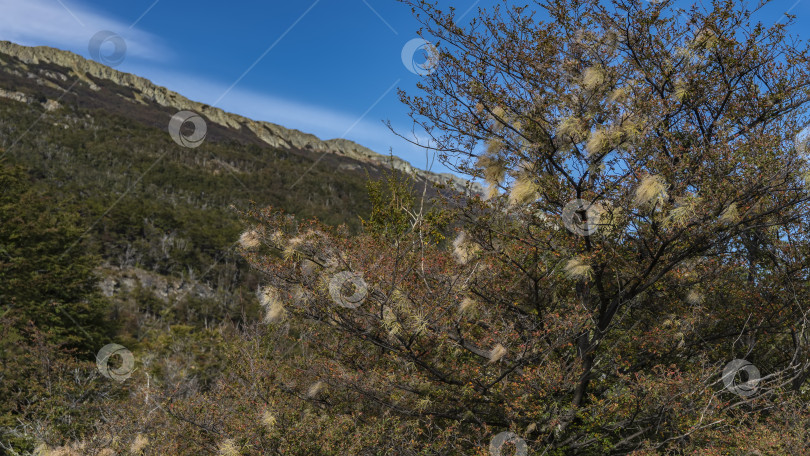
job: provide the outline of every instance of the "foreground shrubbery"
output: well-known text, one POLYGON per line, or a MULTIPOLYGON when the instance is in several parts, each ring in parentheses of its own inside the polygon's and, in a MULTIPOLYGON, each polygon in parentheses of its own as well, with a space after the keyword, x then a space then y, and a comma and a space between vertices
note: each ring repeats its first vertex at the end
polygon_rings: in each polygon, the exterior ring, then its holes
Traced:
MULTIPOLYGON (((203 328, 144 321, 134 348, 139 368, 123 383, 95 377, 90 364, 64 354, 35 373, 24 370, 25 358, 14 361, 36 395, 18 387, 2 391, 15 404, 4 425, 19 422, 14 438, 42 453, 111 454, 490 454, 501 433, 510 431, 533 454, 702 454, 803 454, 810 443, 808 303, 808 164, 796 136, 807 110, 809 58, 786 37, 783 27, 750 25, 751 12, 733 2, 717 0, 684 16, 673 15, 667 1, 659 3, 552 1, 543 4, 553 20, 541 23, 522 7, 488 13, 466 29, 427 2, 409 1, 440 42, 437 68, 422 83, 422 97, 402 96, 417 121, 428 127, 447 162, 490 183, 490 194, 425 206, 397 179, 370 185, 373 208, 359 235, 266 208, 246 213, 241 253, 262 279, 263 321, 203 328), (78 412, 49 415, 51 397, 85 407, 75 427, 63 425, 78 412), (723 378, 724 367, 742 358, 760 373, 723 378)), ((35 329, 10 336, 4 348, 38 346, 57 357, 58 348, 39 344, 35 329)))

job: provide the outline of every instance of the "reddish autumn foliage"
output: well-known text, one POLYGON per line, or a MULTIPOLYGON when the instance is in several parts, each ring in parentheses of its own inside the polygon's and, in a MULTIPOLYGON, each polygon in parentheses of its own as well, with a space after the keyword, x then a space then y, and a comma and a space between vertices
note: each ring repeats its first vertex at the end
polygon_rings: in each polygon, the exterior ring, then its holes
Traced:
POLYGON ((424 434, 407 447, 414 451, 485 453, 492 436, 506 429, 518 434, 537 454, 596 454, 669 451, 706 453, 745 449, 778 454, 800 451, 808 442, 804 430, 785 435, 785 430, 806 428, 805 383, 808 376, 806 317, 808 259, 806 158, 793 144, 808 102, 808 55, 789 40, 784 27, 751 24, 751 12, 732 1, 719 1, 678 15, 668 3, 552 1, 542 3, 551 20, 539 21, 529 8, 507 7, 487 12, 465 27, 427 1, 408 0, 438 44, 437 65, 421 85, 422 95, 401 97, 447 163, 489 182, 490 192, 446 213, 462 230, 453 246, 434 242, 432 222, 407 206, 411 228, 401 236, 347 236, 316 225, 299 226, 269 209, 252 214, 263 247, 247 257, 267 278, 269 321, 290 321, 303 332, 300 373, 324 388, 309 397, 337 416, 389 417, 424 434), (740 357, 753 366, 724 378, 724 367, 740 357), (329 283, 353 282, 342 289, 329 283))

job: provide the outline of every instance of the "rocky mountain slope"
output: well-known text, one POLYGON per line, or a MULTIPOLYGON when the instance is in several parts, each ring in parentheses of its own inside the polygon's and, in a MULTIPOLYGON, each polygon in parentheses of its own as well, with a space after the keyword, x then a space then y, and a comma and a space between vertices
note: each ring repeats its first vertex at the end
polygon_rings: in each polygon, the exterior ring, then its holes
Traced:
MULTIPOLYGON (((411 176, 415 193, 427 188, 428 197, 468 190, 461 179, 422 171, 397 158, 383 156, 348 140, 322 141, 312 135, 264 122, 258 122, 197 103, 131 74, 125 74, 68 52, 0 42, 0 169, 21 169, 31 187, 31 195, 81 233, 57 248, 57 257, 69 258, 77 252, 91 253, 99 259, 97 274, 101 291, 125 328, 140 328, 144 317, 158 325, 181 324, 205 327, 216 321, 255 319, 259 308, 255 295, 258 279, 237 253, 239 236, 246 227, 239 213, 269 205, 301 220, 317 219, 327 225, 358 231, 362 219, 372 212, 366 183, 388 174, 411 176), (196 149, 180 147, 167 132, 171 118, 180 110, 196 111, 207 120, 207 137, 196 149), (434 186, 435 181, 450 185, 434 186)), ((0 184, 0 197, 7 190, 0 184)))
MULTIPOLYGON (((100 91, 104 89, 98 80, 107 81, 117 86, 120 95, 132 102, 147 106, 151 103, 176 110, 189 110, 203 115, 208 121, 231 130, 242 133, 248 131, 261 141, 275 148, 307 150, 320 153, 329 153, 363 162, 383 165, 427 181, 446 184, 458 191, 464 191, 468 181, 448 173, 434 173, 416 168, 400 158, 382 155, 356 143, 345 139, 322 140, 313 135, 263 121, 257 121, 204 104, 190 100, 179 94, 157 85, 142 77, 122 72, 70 52, 47 47, 28 47, 5 41, 0 41, 0 54, 13 57, 25 66, 39 67, 39 71, 33 72, 0 58, 4 72, 32 79, 39 85, 54 88, 59 87, 64 88, 67 83, 73 81, 84 84, 92 91, 100 91), (128 89, 130 95, 120 94, 120 89, 128 89), (43 65, 59 67, 54 69, 45 69, 43 65)), ((22 92, 0 90, 0 97, 32 103, 36 100, 22 92)), ((58 107, 57 102, 45 100, 48 110, 58 107)), ((472 190, 481 194, 483 188, 477 184, 472 184, 472 190)))

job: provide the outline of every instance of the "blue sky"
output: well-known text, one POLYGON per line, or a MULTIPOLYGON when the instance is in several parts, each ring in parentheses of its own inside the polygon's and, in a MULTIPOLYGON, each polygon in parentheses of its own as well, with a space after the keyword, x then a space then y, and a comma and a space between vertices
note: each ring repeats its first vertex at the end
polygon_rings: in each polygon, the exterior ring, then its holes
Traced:
MULTIPOLYGON (((402 62, 402 48, 415 37, 419 26, 408 8, 393 0, 277 0, 226 2, 179 0, 130 0, 126 1, 76 0, 0 0, 0 39, 27 45, 49 45, 90 57, 87 44, 94 34, 107 29, 126 39, 127 55, 117 69, 142 76, 193 99, 259 120, 264 120, 315 134, 323 139, 346 137, 385 155, 392 146, 393 153, 421 168, 426 168, 425 153, 393 135, 381 122, 389 118, 402 133, 411 131, 406 109, 397 98, 396 87, 413 92, 420 76, 411 72, 402 62)), ((799 18, 792 31, 807 40, 809 32, 800 30, 810 15, 810 0, 778 0, 760 15, 764 22, 775 23, 788 10, 799 18)), ((470 19, 476 14, 478 6, 489 7, 498 0, 442 1, 470 19)), ((447 171, 437 163, 433 167, 433 171, 447 171)))

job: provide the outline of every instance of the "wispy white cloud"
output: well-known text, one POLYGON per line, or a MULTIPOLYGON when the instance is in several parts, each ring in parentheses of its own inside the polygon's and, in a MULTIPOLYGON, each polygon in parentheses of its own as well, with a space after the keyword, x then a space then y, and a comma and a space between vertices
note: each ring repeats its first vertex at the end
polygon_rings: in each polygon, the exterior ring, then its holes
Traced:
MULTIPOLYGON (((89 58, 88 43, 98 31, 109 30, 124 38, 127 45, 126 60, 117 69, 142 76, 196 101, 212 104, 227 93, 216 105, 227 111, 257 120, 267 121, 315 135, 323 139, 330 139, 344 137, 382 154, 388 154, 390 149, 398 156, 423 169, 431 165, 434 172, 448 171, 430 156, 426 157, 424 149, 409 143, 391 132, 382 120, 388 117, 381 107, 374 107, 362 120, 358 120, 366 109, 350 112, 292 99, 287 97, 236 88, 228 93, 228 84, 215 82, 200 76, 188 76, 168 69, 165 65, 176 52, 163 44, 160 38, 132 26, 137 18, 126 19, 116 18, 87 7, 79 0, 0 0, 0 39, 30 46, 47 45, 71 51, 89 58), (154 66, 151 62, 161 62, 161 67, 154 66)), ((404 134, 410 134, 410 127, 399 125, 396 130, 404 134)), ((380 94, 369 95, 368 105, 372 105, 380 94)), ((396 97, 395 91, 385 96, 396 97)))
POLYGON ((127 45, 127 58, 132 57, 150 60, 164 60, 171 55, 155 36, 135 28, 130 28, 131 24, 121 19, 110 17, 88 8, 74 0, 0 0, 0 39, 30 46, 46 45, 68 50, 88 57, 88 44, 93 35, 102 30, 109 30, 124 38, 127 45))

